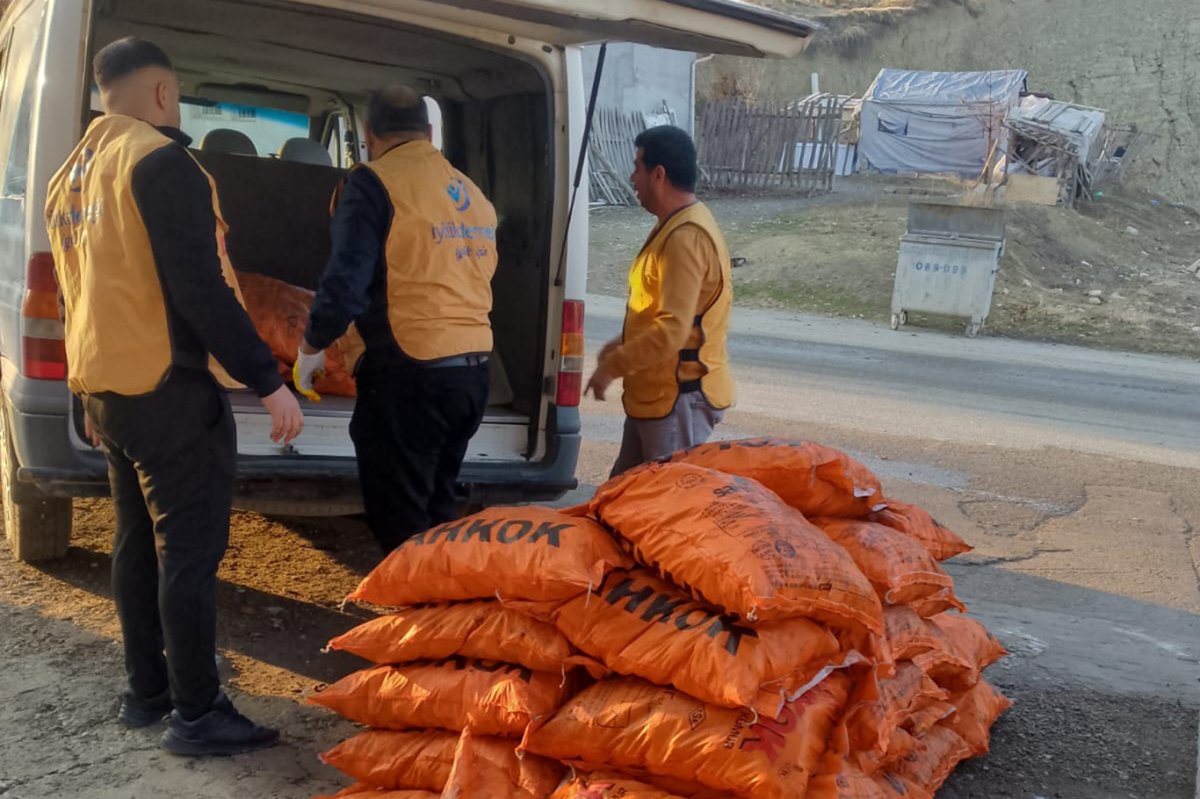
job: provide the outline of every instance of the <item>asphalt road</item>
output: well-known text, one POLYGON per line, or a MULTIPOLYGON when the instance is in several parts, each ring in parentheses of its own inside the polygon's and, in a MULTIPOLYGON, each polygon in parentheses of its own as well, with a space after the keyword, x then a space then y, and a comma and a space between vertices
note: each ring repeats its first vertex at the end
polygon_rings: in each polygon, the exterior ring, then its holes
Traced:
MULTIPOLYGON (((743 387, 738 408, 751 413, 788 413, 789 417, 945 440, 967 442, 990 441, 1008 446, 1062 446, 1074 450, 1186 466, 1200 465, 1200 361, 1116 353, 1069 346, 931 332, 907 327, 895 333, 882 324, 801 314, 738 309, 731 334, 730 354, 743 387)), ((597 346, 620 333, 623 303, 615 297, 588 296, 586 327, 588 343, 597 346)))

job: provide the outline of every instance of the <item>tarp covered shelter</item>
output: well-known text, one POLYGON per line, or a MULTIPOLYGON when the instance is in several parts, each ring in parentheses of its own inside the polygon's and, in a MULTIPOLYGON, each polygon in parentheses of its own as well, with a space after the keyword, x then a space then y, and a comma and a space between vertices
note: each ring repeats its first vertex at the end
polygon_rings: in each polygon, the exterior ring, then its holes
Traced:
POLYGON ((862 102, 860 154, 871 169, 884 172, 953 173, 968 176, 980 174, 995 142, 1003 152, 1007 133, 1003 123, 1010 109, 1017 107, 1027 84, 1027 72, 1023 70, 1001 70, 981 72, 930 72, 890 69, 882 69, 868 91, 862 102))
POLYGON ((1042 97, 1029 96, 1010 112, 1007 127, 1019 134, 1040 140, 1047 140, 1076 156, 1080 163, 1086 164, 1099 157, 1101 153, 1106 116, 1103 110, 1065 103, 1042 97))

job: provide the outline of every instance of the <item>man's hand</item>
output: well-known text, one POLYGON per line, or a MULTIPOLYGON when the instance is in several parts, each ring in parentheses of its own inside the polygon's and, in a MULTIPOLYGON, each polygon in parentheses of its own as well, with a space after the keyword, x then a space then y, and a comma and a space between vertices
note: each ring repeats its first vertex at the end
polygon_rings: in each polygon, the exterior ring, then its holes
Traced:
POLYGON ((597 401, 605 401, 606 390, 614 382, 618 375, 612 367, 611 362, 601 360, 588 382, 584 392, 585 396, 590 391, 597 401))
POLYGON ((90 443, 92 447, 97 448, 101 446, 101 439, 94 426, 89 414, 85 411, 83 415, 84 419, 85 438, 90 443))
POLYGON ((260 400, 269 413, 272 419, 271 440, 277 443, 289 444, 302 432, 304 425, 303 416, 297 400, 286 385, 260 400))
POLYGON ((613 365, 609 355, 622 344, 622 339, 614 338, 604 345, 597 357, 598 362, 597 367, 587 384, 584 391, 585 396, 590 391, 598 401, 604 401, 607 389, 619 375, 613 365))
POLYGON ((307 341, 303 341, 299 349, 293 369, 293 382, 297 390, 306 398, 315 402, 320 402, 321 398, 314 388, 314 382, 316 378, 324 374, 325 364, 325 352, 317 350, 307 343, 307 341))

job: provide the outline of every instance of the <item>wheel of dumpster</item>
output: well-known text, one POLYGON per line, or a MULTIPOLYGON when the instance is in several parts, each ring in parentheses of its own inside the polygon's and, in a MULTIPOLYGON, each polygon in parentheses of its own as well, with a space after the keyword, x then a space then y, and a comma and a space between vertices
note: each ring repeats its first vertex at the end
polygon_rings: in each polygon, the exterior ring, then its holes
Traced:
POLYGON ((17 460, 4 399, 0 394, 0 483, 5 531, 14 559, 25 562, 45 561, 62 557, 69 546, 72 524, 72 500, 47 496, 34 486, 17 483, 17 460))
POLYGON ((892 330, 898 330, 903 323, 901 314, 895 313, 891 315, 890 325, 892 330))
POLYGON ((977 336, 982 327, 982 322, 968 321, 965 331, 967 336, 973 338, 977 336))

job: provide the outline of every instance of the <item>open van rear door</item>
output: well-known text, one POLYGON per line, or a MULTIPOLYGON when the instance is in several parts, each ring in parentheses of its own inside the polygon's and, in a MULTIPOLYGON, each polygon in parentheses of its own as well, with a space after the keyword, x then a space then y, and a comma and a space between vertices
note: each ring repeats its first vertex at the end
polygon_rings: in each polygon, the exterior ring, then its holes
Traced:
POLYGON ((427 17, 450 20, 559 45, 572 45, 608 41, 632 42, 692 52, 746 56, 791 58, 804 50, 818 26, 813 23, 736 0, 452 0, 433 2, 426 0, 359 0, 350 4, 316 0, 324 5, 387 8, 403 8, 427 17))

